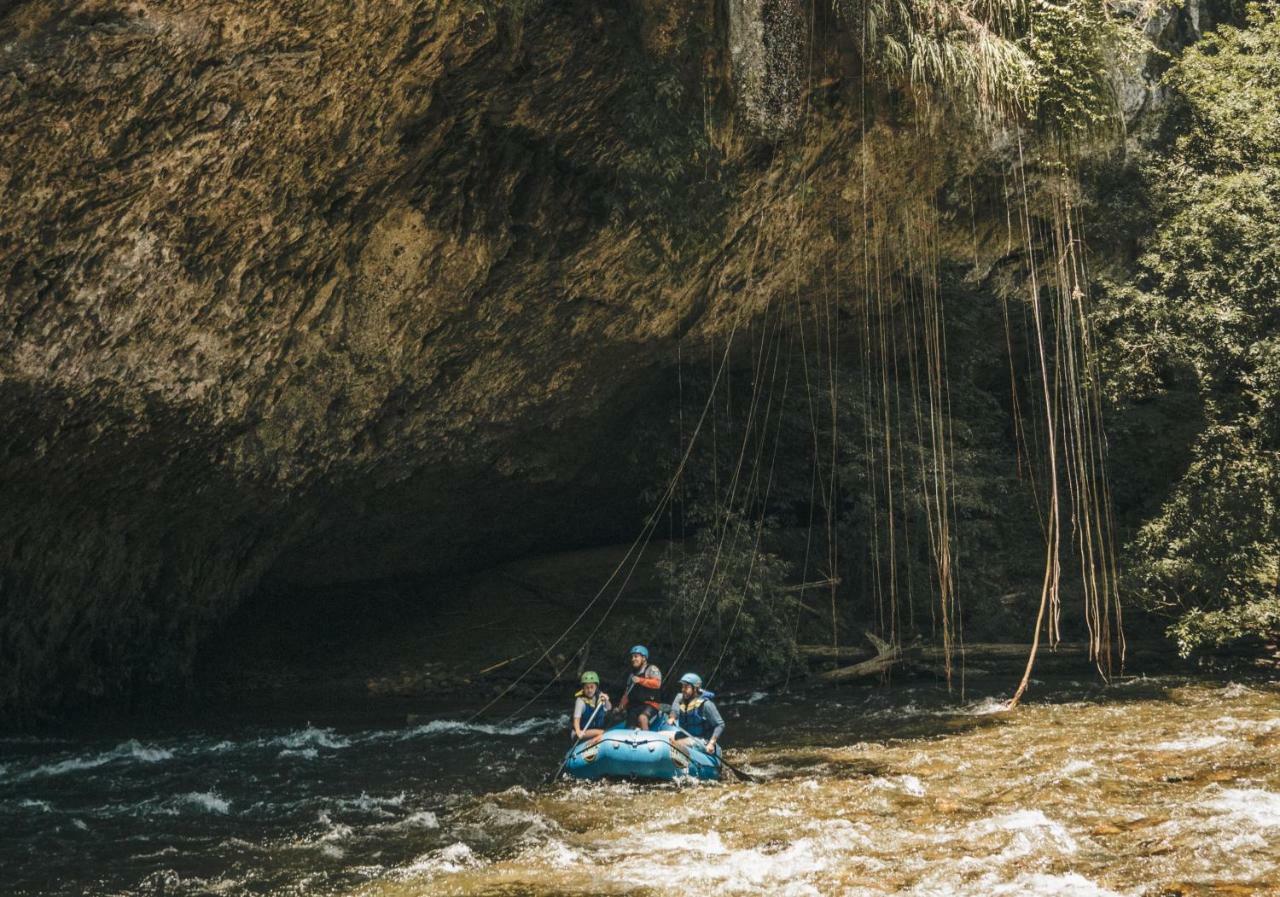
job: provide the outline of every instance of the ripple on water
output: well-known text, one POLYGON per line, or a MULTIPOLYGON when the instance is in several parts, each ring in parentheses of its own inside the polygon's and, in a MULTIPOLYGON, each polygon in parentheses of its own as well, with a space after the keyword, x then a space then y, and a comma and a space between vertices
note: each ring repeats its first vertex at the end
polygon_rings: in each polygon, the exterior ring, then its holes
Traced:
POLYGON ((1005 840, 1001 851, 993 858, 1002 861, 1028 856, 1035 853, 1075 854, 1079 845, 1063 825, 1049 818, 1042 810, 1025 809, 969 823, 963 834, 967 840, 985 840, 995 836, 1004 836, 1005 840))
POLYGON ((93 769, 113 763, 134 762, 151 764, 171 759, 174 755, 170 750, 146 746, 135 740, 130 740, 109 751, 90 754, 73 756, 54 763, 42 765, 16 777, 23 780, 65 775, 70 773, 93 769))
POLYGON ((1256 828, 1268 829, 1280 827, 1280 794, 1257 788, 1249 789, 1220 789, 1214 797, 1201 803, 1202 808, 1226 815, 1234 822, 1252 826, 1256 828))
POLYGON ((453 735, 476 734, 495 736, 513 736, 535 734, 568 728, 569 718, 566 714, 530 718, 507 725, 498 725, 478 723, 464 720, 437 720, 394 734, 400 740, 405 740, 453 735))
POLYGON ((696 833, 672 832, 651 833, 640 839, 635 855, 628 854, 615 860, 615 880, 638 887, 652 886, 654 882, 653 857, 685 857, 679 866, 680 890, 689 892, 764 893, 806 897, 820 893, 813 885, 799 879, 827 871, 835 859, 835 853, 812 837, 799 837, 785 844, 774 844, 733 849, 726 845, 719 831, 696 833))
MULTIPOLYGON (((1102 897, 1147 893, 1155 881, 1262 881, 1274 876, 1280 817, 1276 693, 1242 687, 1228 705, 1219 686, 1191 685, 1180 700, 1134 695, 1111 704, 1036 704, 993 725, 917 726, 898 734, 894 716, 969 718, 1002 709, 1001 699, 933 707, 927 694, 903 693, 917 705, 886 708, 882 724, 864 710, 884 704, 864 701, 813 736, 803 725, 750 753, 774 781, 691 789, 573 783, 544 794, 509 785, 558 751, 547 733, 565 725, 564 715, 545 715, 503 726, 445 719, 408 729, 336 730, 309 725, 254 730, 228 742, 205 734, 163 740, 51 745, 5 759, 2 830, 16 820, 45 838, 84 848, 78 868, 93 868, 103 894, 306 893, 390 895, 461 893, 575 893, 584 856, 592 856, 605 889, 663 893, 678 854, 681 890, 738 895, 1019 895, 1102 897), (153 869, 155 888, 138 884, 153 869)), ((37 841, 16 839, 0 865, 16 857, 28 882, 45 871, 26 860, 37 841)), ((49 873, 68 883, 58 894, 76 894, 75 866, 49 856, 49 873)), ((787 708, 774 702, 753 712, 777 720, 787 708)))
POLYGON ((1123 897, 1120 893, 1101 886, 1076 872, 1058 875, 1042 873, 1024 873, 1011 880, 1004 880, 996 876, 985 876, 976 881, 962 884, 951 882, 944 884, 917 887, 907 892, 915 897, 1003 897, 1009 895, 1043 897, 1123 897))
POLYGON ((1170 752, 1186 752, 1204 750, 1228 744, 1230 739, 1217 735, 1202 736, 1166 741, 1151 745, 1148 749, 1153 751, 1170 752))
POLYGON ((418 857, 397 872, 395 877, 403 879, 430 878, 440 874, 456 873, 479 865, 479 860, 471 848, 463 842, 456 842, 447 846, 430 851, 418 857))

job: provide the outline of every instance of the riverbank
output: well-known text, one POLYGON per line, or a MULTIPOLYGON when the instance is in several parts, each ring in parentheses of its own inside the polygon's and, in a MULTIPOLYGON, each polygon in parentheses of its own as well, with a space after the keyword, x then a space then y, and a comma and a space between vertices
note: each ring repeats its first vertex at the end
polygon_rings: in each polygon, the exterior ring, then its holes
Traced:
MULTIPOLYGON (((536 556, 471 575, 429 582, 387 582, 267 596, 228 621, 200 657, 193 685, 193 698, 205 704, 274 706, 296 702, 309 707, 373 705, 421 713, 461 706, 475 711, 497 697, 516 705, 539 697, 560 698, 572 693, 582 669, 597 669, 608 685, 623 678, 628 647, 638 642, 649 644, 663 670, 677 651, 655 624, 653 609, 664 601, 656 565, 670 544, 656 541, 636 560, 623 545, 536 556)), ((829 620, 806 614, 798 631, 803 644, 798 659, 785 675, 716 682, 716 690, 745 693, 784 686, 795 688, 897 681, 946 682, 945 651, 927 639, 914 640, 888 662, 875 661, 879 646, 855 621, 843 622, 838 646, 831 646, 829 620)), ((955 644, 952 653, 951 685, 961 692, 972 681, 992 690, 1015 688, 1031 648, 1022 632, 1009 631, 1010 641, 955 644)), ((1108 671, 1112 676, 1187 673, 1195 668, 1177 656, 1170 642, 1148 638, 1129 642, 1123 663, 1117 652, 1108 671)), ((1100 679, 1083 643, 1074 641, 1038 652, 1037 674, 1100 679)), ((686 666, 707 671, 707 658, 687 657, 686 666)))

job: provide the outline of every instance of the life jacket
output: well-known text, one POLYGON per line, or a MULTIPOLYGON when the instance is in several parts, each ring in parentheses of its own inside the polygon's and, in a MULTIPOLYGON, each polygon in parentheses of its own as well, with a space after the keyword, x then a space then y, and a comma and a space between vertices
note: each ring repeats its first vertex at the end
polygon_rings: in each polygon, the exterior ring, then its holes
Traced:
POLYGON ((702 705, 715 694, 709 691, 702 691, 686 704, 678 701, 675 706, 678 714, 677 720, 680 727, 695 737, 706 739, 710 737, 714 730, 713 726, 702 711, 702 705))
POLYGON ((580 718, 580 725, 583 729, 596 728, 604 728, 606 710, 597 711, 596 708, 601 705, 602 695, 598 687, 594 698, 588 698, 581 689, 575 695, 575 699, 581 699, 585 705, 580 718), (594 711, 594 718, 591 717, 594 711))
MULTIPOLYGON (((660 708, 660 687, 651 687, 635 682, 630 688, 628 703, 643 703, 655 708, 660 708)), ((661 680, 661 674, 657 667, 651 664, 645 666, 641 673, 635 673, 634 668, 630 673, 636 675, 644 679, 654 679, 661 680), (651 671, 655 675, 650 675, 651 671)))

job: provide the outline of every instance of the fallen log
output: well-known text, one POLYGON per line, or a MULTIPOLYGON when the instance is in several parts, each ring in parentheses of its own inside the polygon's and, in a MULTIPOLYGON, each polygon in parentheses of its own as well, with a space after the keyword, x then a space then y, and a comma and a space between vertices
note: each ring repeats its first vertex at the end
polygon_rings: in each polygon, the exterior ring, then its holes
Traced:
POLYGON ((811 662, 831 661, 842 662, 854 662, 868 659, 874 656, 873 652, 861 647, 849 645, 842 645, 838 647, 830 645, 797 645, 797 651, 802 658, 811 662))
POLYGON ((901 649, 880 639, 868 631, 866 636, 876 649, 875 656, 855 664, 838 668, 818 674, 813 677, 814 681, 824 684, 836 684, 856 678, 877 675, 886 671, 906 657, 918 655, 919 645, 913 645, 901 649))
MULTIPOLYGON (((951 654, 953 661, 962 657, 966 660, 1024 662, 1031 649, 1030 643, 1002 643, 976 642, 953 646, 951 654)), ((833 661, 856 661, 875 659, 877 655, 863 648, 852 646, 798 645, 797 650, 801 657, 810 662, 833 661)), ((1083 658, 1088 656, 1089 646, 1087 642, 1061 642, 1053 650, 1043 646, 1039 659, 1068 658, 1083 658)), ((1126 647, 1126 656, 1130 658, 1137 656, 1170 656, 1174 653, 1169 645, 1157 642, 1129 642, 1126 647)), ((920 647, 921 659, 941 662, 946 654, 941 645, 928 644, 920 647)))

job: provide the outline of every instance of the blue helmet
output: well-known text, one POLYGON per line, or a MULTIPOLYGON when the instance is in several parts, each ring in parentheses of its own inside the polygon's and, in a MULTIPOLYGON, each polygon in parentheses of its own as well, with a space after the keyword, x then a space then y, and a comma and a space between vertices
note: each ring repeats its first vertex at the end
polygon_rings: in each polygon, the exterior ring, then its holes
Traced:
POLYGON ((632 647, 629 653, 632 654, 639 654, 647 660, 649 657, 649 651, 644 645, 637 645, 632 647))
POLYGON ((683 675, 679 681, 682 684, 687 684, 700 689, 704 683, 701 677, 694 673, 690 672, 683 675))

